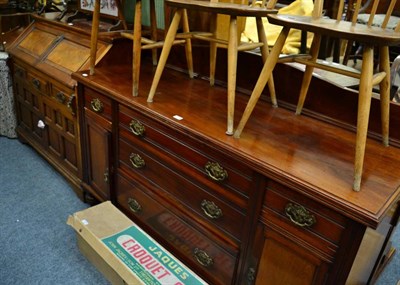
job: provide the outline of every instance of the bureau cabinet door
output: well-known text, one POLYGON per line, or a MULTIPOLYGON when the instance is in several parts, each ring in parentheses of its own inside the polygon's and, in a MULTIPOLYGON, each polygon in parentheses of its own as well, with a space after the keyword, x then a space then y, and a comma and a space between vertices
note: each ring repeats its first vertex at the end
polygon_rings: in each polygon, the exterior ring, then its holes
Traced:
POLYGON ((23 79, 19 78, 14 75, 14 89, 16 110, 18 118, 18 126, 19 130, 24 132, 30 135, 35 140, 41 144, 44 144, 45 137, 45 133, 43 130, 44 124, 39 124, 39 120, 43 122, 42 113, 42 97, 41 93, 30 90, 26 86, 23 79))
MULTIPOLYGON (((329 263, 323 260, 310 250, 291 240, 285 235, 269 227, 264 226, 262 237, 259 243, 260 248, 257 250, 261 253, 259 260, 258 270, 256 270, 256 276, 247 276, 248 284, 265 285, 288 285, 286 284, 297 285, 324 284, 328 269, 329 263)), ((249 271, 251 275, 252 270, 249 271)))
POLYGON ((109 191, 111 180, 110 173, 111 171, 109 158, 111 154, 111 122, 106 121, 101 118, 96 118, 96 115, 92 115, 90 111, 86 111, 86 128, 87 142, 86 147, 88 162, 88 183, 94 192, 95 197, 100 200, 110 200, 110 189, 109 191))

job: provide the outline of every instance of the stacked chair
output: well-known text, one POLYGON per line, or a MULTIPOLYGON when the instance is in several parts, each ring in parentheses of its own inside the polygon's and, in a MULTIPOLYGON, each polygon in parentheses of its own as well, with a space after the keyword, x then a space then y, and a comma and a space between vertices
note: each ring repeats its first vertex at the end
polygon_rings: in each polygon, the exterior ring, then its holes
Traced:
POLYGON ((389 140, 390 72, 389 46, 400 45, 400 23, 394 30, 385 28, 390 17, 397 0, 391 1, 383 23, 381 27, 371 26, 379 0, 375 0, 370 15, 371 19, 367 25, 356 23, 358 12, 361 6, 361 0, 357 0, 353 16, 351 21, 342 20, 344 0, 339 0, 338 15, 337 19, 330 19, 322 17, 323 0, 314 0, 314 14, 310 17, 287 15, 268 15, 269 22, 283 27, 279 37, 264 65, 255 87, 251 95, 242 117, 233 136, 239 138, 266 84, 270 77, 275 66, 279 59, 280 53, 291 28, 314 33, 313 41, 307 58, 298 57, 293 60, 306 66, 297 107, 296 114, 300 114, 303 106, 312 77, 314 68, 317 68, 360 79, 359 88, 359 101, 358 105, 354 168, 354 176, 353 189, 358 192, 360 189, 367 135, 372 92, 374 86, 379 84, 381 109, 382 137, 383 146, 388 146, 389 140), (360 72, 352 72, 321 63, 317 60, 322 36, 334 37, 350 41, 356 41, 363 45, 362 67, 360 72), (374 48, 378 49, 379 55, 379 70, 374 73, 374 48))
MULTIPOLYGON (((237 57, 239 51, 252 50, 259 48, 261 49, 262 59, 265 61, 268 57, 268 46, 263 24, 261 18, 271 14, 276 14, 277 10, 273 9, 274 5, 276 1, 271 1, 267 4, 263 2, 261 7, 249 6, 247 1, 240 0, 223 2, 215 0, 208 1, 188 0, 166 0, 164 4, 176 10, 165 38, 164 46, 161 53, 159 61, 148 97, 148 102, 152 102, 159 82, 173 43, 181 38, 185 38, 186 54, 187 59, 191 61, 192 56, 191 51, 191 40, 194 39, 208 41, 210 44, 210 84, 214 86, 217 49, 219 47, 226 48, 228 55, 228 73, 227 77, 228 87, 227 126, 226 134, 233 135, 233 125, 236 82, 237 57), (257 23, 257 27, 259 42, 249 43, 240 42, 240 30, 237 23, 239 17, 255 17, 257 23), (205 12, 210 13, 211 21, 210 31, 203 31, 189 32, 187 16, 190 10, 205 12), (223 39, 218 36, 218 32, 219 22, 223 16, 228 17, 229 27, 229 35, 227 39, 223 39), (178 34, 179 24, 183 20, 184 33, 178 34)), ((277 104, 275 95, 275 91, 272 76, 269 81, 269 88, 273 105, 277 104)), ((189 75, 193 78, 193 70, 191 66, 189 69, 189 75)))
MULTIPOLYGON (((158 41, 157 36, 157 25, 155 4, 155 0, 148 0, 150 5, 150 36, 145 37, 142 32, 142 0, 136 0, 135 4, 133 30, 132 32, 124 31, 121 32, 121 36, 133 40, 132 61, 132 96, 138 96, 139 92, 139 83, 141 60, 141 51, 151 49, 152 51, 152 57, 153 65, 157 65, 157 49, 163 47, 163 41, 158 41)), ((94 8, 92 25, 91 40, 90 72, 92 76, 95 71, 97 43, 100 13, 100 0, 96 0, 94 8)), ((119 11, 119 17, 123 19, 122 12, 123 10, 121 0, 115 0, 119 11)), ((175 40, 172 44, 184 43, 184 40, 175 40)), ((125 31, 127 28, 124 19, 123 23, 125 31)), ((189 69, 192 69, 192 65, 188 63, 189 69)))

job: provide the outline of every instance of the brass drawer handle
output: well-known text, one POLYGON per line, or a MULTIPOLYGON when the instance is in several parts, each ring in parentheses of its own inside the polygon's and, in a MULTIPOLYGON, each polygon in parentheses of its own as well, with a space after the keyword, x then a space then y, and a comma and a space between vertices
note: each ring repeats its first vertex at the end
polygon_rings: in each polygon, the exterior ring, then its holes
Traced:
POLYGON ((144 167, 145 166, 145 162, 144 160, 139 154, 131 153, 129 158, 131 163, 132 164, 134 168, 139 169, 144 167))
POLYGON ((206 216, 207 216, 212 219, 217 219, 223 216, 222 211, 215 203, 211 201, 203 200, 201 203, 201 207, 206 216))
POLYGON ((314 215, 312 214, 304 207, 300 205, 291 203, 288 203, 285 208, 285 212, 287 217, 295 224, 302 227, 310 227, 316 223, 316 219, 314 215))
POLYGON ((55 96, 58 102, 64 104, 66 100, 66 95, 62 92, 61 91, 57 93, 56 96, 55 96))
POLYGON ((91 106, 92 110, 96 112, 97 113, 102 113, 104 109, 104 106, 101 100, 97 98, 91 100, 91 106))
POLYGON ((132 212, 137 213, 141 211, 142 209, 141 205, 138 202, 138 201, 132 198, 128 198, 128 203, 129 207, 132 212))
POLYGON ((137 120, 136 119, 132 119, 129 125, 131 131, 134 135, 139 136, 144 136, 145 132, 145 128, 143 124, 137 120))
POLYGON ((40 89, 40 85, 41 86, 40 80, 36 79, 38 78, 33 78, 32 80, 32 84, 38 89, 40 89))
POLYGON ((205 166, 205 170, 209 177, 214 180, 217 181, 223 181, 227 179, 228 178, 228 174, 227 171, 216 162, 209 162, 211 161, 207 162, 205 166))
POLYGON ((213 265, 213 260, 205 251, 198 248, 195 248, 194 251, 194 255, 198 263, 205 267, 209 267, 213 265))

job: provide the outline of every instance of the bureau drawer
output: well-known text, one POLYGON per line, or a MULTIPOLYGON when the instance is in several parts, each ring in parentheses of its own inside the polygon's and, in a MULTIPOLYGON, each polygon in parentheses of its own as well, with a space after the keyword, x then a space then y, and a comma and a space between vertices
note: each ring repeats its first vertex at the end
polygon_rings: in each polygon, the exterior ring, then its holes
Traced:
POLYGON ((25 79, 26 77, 26 70, 22 67, 19 65, 14 63, 14 75, 15 79, 25 79))
POLYGON ((42 78, 38 75, 32 72, 30 72, 28 71, 26 76, 27 84, 28 84, 32 90, 36 90, 42 93, 43 94, 48 94, 48 81, 42 78))
POLYGON ((66 89, 57 87, 58 86, 53 85, 51 95, 52 99, 61 104, 62 104, 64 110, 75 115, 76 109, 76 101, 74 92, 71 90, 66 89))
POLYGON ((347 219, 343 216, 327 208, 325 208, 312 200, 273 181, 268 181, 264 202, 262 217, 266 223, 270 223, 281 228, 299 238, 302 242, 306 242, 317 248, 332 257, 336 252, 346 225, 347 219))
POLYGON ((251 169, 242 163, 234 159, 226 153, 222 153, 215 149, 205 142, 200 142, 193 138, 177 131, 170 127, 167 127, 131 109, 121 106, 120 109, 120 130, 134 143, 145 142, 157 148, 162 149, 172 155, 183 164, 187 166, 183 171, 189 175, 195 175, 197 179, 207 180, 207 184, 215 189, 221 195, 231 195, 247 199, 252 188, 252 177, 253 173, 251 169))
POLYGON ((97 92, 92 89, 85 86, 83 94, 84 94, 84 100, 85 108, 88 109, 105 118, 108 120, 112 120, 112 104, 111 99, 97 92))
POLYGON ((215 231, 215 227, 239 240, 241 239, 244 220, 244 214, 219 197, 214 196, 193 182, 180 175, 172 165, 174 162, 166 155, 150 148, 146 144, 139 148, 130 144, 120 136, 119 145, 119 159, 121 168, 148 184, 150 183, 156 187, 163 189, 175 197, 192 212, 195 212, 203 220, 204 226, 211 230, 215 231))
POLYGON ((156 200, 154 194, 140 187, 132 181, 130 181, 118 174, 117 181, 117 202, 124 212, 142 227, 146 229, 150 228, 155 233, 154 237, 161 243, 166 246, 168 250, 174 249, 172 253, 175 255, 202 277, 212 284, 231 284, 236 265, 237 253, 237 249, 231 249, 227 250, 215 243, 210 235, 204 235, 178 217, 178 216, 168 210, 168 205, 164 201, 160 202, 156 200))

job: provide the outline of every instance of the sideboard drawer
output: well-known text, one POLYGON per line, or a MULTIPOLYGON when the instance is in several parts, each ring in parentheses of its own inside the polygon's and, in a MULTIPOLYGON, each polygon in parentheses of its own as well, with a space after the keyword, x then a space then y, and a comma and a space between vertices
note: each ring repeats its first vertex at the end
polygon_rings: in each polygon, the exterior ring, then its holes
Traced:
POLYGON ((168 204, 156 200, 154 194, 137 185, 133 181, 129 181, 121 175, 117 176, 117 202, 124 211, 129 216, 135 221, 139 221, 144 228, 149 227, 157 234, 153 237, 159 236, 169 247, 174 247, 174 254, 190 267, 198 274, 207 280, 211 284, 232 284, 233 273, 236 266, 237 250, 229 248, 229 251, 218 245, 210 235, 204 235, 178 217, 178 216, 168 210, 168 204))
POLYGON ((163 150, 187 166, 184 170, 188 175, 196 176, 196 179, 202 179, 203 181, 222 195, 229 194, 243 197, 243 199, 247 199, 252 188, 252 170, 226 153, 222 153, 213 148, 208 144, 200 142, 173 129, 159 123, 133 110, 120 105, 120 131, 134 143, 145 142, 163 150))
POLYGON ((92 111, 108 120, 112 120, 112 106, 111 99, 99 93, 90 88, 86 87, 84 87, 84 107, 87 109, 92 111))
POLYGON ((145 144, 141 147, 130 144, 120 136, 119 145, 119 159, 121 168, 148 184, 150 183, 159 188, 163 189, 175 197, 192 212, 195 212, 204 222, 206 227, 212 231, 216 226, 223 232, 227 232, 238 240, 241 239, 244 222, 244 213, 233 207, 221 197, 214 196, 191 181, 182 176, 168 165, 168 158, 161 153, 155 153, 145 144))
POLYGON ((272 223, 294 234, 300 239, 323 251, 331 257, 335 254, 345 228, 347 219, 339 214, 322 206, 314 201, 271 180, 267 182, 267 187, 264 202, 262 217, 268 223, 272 223))

